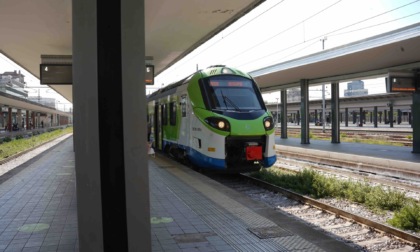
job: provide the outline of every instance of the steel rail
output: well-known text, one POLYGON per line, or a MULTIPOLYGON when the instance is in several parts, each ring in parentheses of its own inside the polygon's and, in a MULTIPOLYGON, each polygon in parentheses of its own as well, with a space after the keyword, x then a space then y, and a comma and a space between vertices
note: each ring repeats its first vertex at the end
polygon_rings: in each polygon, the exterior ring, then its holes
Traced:
POLYGON ((373 228, 377 230, 385 233, 394 235, 396 237, 405 241, 414 243, 416 245, 420 245, 420 237, 386 225, 365 218, 351 213, 327 204, 321 202, 311 198, 271 184, 244 174, 241 174, 242 177, 257 185, 267 189, 284 195, 289 198, 308 204, 337 215, 349 219, 353 220, 359 223, 373 228))

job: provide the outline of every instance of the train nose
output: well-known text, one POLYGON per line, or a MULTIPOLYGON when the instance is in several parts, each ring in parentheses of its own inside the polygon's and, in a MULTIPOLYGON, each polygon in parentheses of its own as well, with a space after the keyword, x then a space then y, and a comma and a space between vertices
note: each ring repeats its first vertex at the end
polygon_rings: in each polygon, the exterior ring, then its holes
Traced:
POLYGON ((249 135, 263 135, 267 132, 266 131, 264 127, 263 124, 249 123, 248 123, 245 122, 239 125, 240 128, 236 128, 232 133, 236 135, 240 132, 240 134, 249 135))

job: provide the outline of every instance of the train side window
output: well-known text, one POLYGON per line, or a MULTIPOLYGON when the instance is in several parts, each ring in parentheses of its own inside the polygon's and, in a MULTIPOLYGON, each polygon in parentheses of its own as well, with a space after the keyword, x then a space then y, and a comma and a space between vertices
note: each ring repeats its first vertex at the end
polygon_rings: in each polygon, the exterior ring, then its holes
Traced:
POLYGON ((167 125, 168 123, 168 117, 167 108, 166 104, 162 104, 161 107, 162 105, 161 109, 162 113, 162 123, 163 125, 167 125))
POLYGON ((187 100, 186 95, 182 95, 184 96, 181 96, 181 113, 182 117, 186 117, 186 104, 187 100))
POLYGON ((169 115, 170 125, 176 125, 176 115, 177 109, 176 104, 175 102, 171 102, 169 105, 169 115))

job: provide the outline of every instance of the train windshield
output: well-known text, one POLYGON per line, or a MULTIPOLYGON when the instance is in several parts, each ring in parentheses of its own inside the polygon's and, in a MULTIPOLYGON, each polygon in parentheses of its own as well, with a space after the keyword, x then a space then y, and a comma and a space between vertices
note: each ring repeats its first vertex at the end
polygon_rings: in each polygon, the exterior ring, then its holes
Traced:
POLYGON ((238 76, 216 76, 205 79, 203 84, 207 98, 206 102, 208 107, 213 110, 223 110, 244 111, 261 110, 265 109, 261 96, 258 89, 252 80, 238 76))

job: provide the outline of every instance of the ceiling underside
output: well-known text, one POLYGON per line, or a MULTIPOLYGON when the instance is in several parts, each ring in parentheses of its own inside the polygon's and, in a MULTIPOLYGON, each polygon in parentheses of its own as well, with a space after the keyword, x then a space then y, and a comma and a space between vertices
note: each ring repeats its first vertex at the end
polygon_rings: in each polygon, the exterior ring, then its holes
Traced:
POLYGON ((384 75, 391 71, 410 71, 414 69, 420 69, 420 50, 418 49, 420 44, 420 23, 359 41, 349 44, 297 59, 267 67, 250 73, 256 80, 263 92, 273 90, 290 87, 298 85, 301 79, 307 79, 310 84, 316 84, 337 81, 357 80, 366 77, 372 77, 384 75))
MULTIPOLYGON (((146 56, 154 57, 150 63, 155 64, 155 73, 160 73, 233 22, 247 13, 265 0, 193 0, 145 0, 145 24, 146 56)), ((30 1, 26 0, 2 0, 0 11, 0 51, 39 79, 39 66, 41 62, 41 55, 72 55, 72 0, 51 1, 53 0, 44 0, 30 1)), ((68 100, 72 103, 72 85, 49 85, 68 100)))

